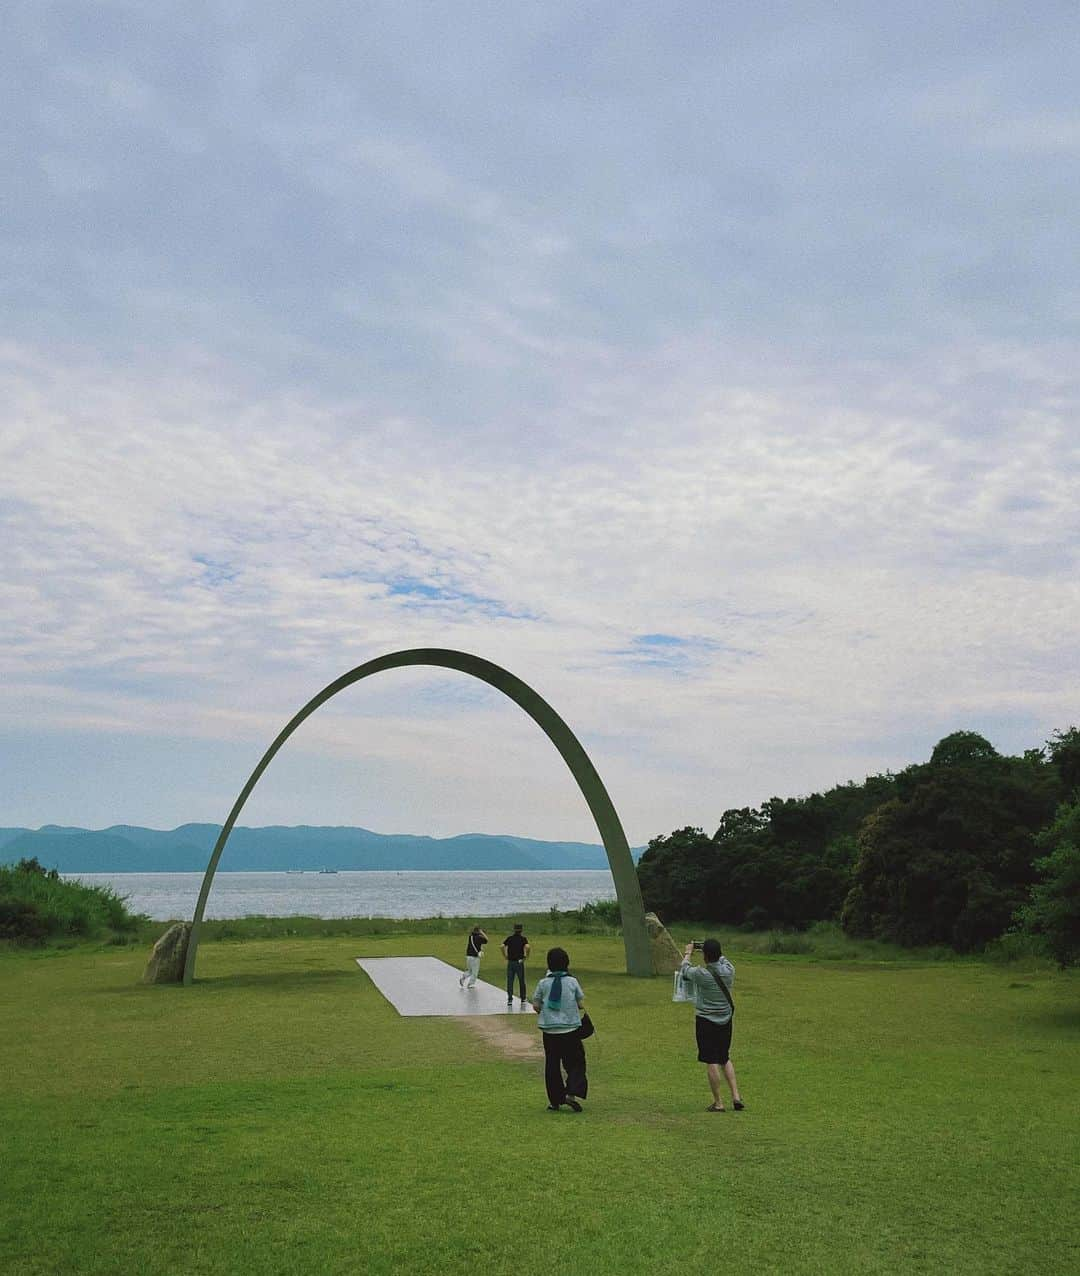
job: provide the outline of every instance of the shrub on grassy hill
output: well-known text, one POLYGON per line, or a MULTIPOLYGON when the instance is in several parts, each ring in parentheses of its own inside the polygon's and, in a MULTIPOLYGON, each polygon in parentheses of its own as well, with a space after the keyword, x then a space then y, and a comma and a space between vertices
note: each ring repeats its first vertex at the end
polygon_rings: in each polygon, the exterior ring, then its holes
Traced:
POLYGON ((1018 919, 1026 933, 1043 936, 1053 956, 1063 968, 1080 961, 1080 800, 1064 804, 1058 809, 1054 822, 1037 837, 1037 847, 1049 853, 1036 861, 1035 866, 1040 878, 1033 888, 1029 902, 1018 910, 1018 919))
POLYGON ((41 944, 51 939, 94 938, 133 932, 140 920, 128 912, 123 899, 108 887, 63 880, 55 869, 45 869, 35 858, 20 860, 16 865, 0 866, 0 939, 25 944, 41 944))

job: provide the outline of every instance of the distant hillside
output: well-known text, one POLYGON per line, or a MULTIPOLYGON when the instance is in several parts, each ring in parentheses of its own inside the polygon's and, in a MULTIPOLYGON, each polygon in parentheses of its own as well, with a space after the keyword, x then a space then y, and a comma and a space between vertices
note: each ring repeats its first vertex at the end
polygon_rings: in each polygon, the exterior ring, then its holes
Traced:
MULTIPOLYGON (((232 832, 220 866, 223 871, 282 871, 290 869, 389 870, 514 870, 597 869, 608 867, 603 846, 576 842, 551 842, 500 835, 468 834, 442 839, 413 835, 387 835, 356 827, 273 826, 264 828, 237 827, 232 832)), ((120 825, 97 831, 46 824, 39 829, 0 828, 0 864, 35 856, 42 865, 65 873, 168 872, 203 871, 221 827, 209 824, 186 824, 170 831, 120 825)))

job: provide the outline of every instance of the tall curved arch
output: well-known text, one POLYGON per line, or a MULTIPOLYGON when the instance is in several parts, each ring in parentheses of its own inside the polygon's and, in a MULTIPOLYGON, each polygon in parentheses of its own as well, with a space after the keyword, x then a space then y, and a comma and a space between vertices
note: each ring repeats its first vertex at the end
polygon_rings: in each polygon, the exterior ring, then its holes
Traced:
POLYGON ((591 811, 608 858, 621 911, 627 974, 649 977, 652 973, 651 953, 638 878, 622 825, 606 790, 588 755, 566 723, 537 692, 508 671, 480 657, 449 649, 421 648, 387 654, 358 666, 326 686, 292 718, 264 754, 239 795, 217 839, 206 870, 192 922, 183 975, 183 984, 192 984, 205 907, 221 855, 242 808, 272 759, 290 736, 320 706, 347 687, 382 670, 417 665, 447 668, 466 673, 496 688, 523 709, 543 730, 571 771, 591 811))

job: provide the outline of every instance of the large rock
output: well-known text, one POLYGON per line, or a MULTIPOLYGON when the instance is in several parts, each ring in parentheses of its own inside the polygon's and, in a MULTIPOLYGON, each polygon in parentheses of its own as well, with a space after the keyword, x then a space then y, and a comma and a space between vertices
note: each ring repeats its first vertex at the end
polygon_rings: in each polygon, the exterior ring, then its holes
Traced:
POLYGON ((155 944, 143 976, 143 982, 147 984, 156 984, 182 982, 183 974, 191 928, 191 923, 174 923, 158 940, 155 944))
POLYGON ((654 912, 647 912, 644 917, 650 941, 653 974, 671 974, 680 967, 684 955, 654 912))

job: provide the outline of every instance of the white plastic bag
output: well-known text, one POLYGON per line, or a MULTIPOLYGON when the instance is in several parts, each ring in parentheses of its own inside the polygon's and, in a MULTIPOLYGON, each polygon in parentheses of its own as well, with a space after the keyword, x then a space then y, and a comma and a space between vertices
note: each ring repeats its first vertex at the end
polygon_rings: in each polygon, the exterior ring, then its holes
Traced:
POLYGON ((688 1002, 693 1001, 693 993, 691 988, 688 984, 682 977, 680 971, 675 971, 674 977, 672 1002, 688 1002))

